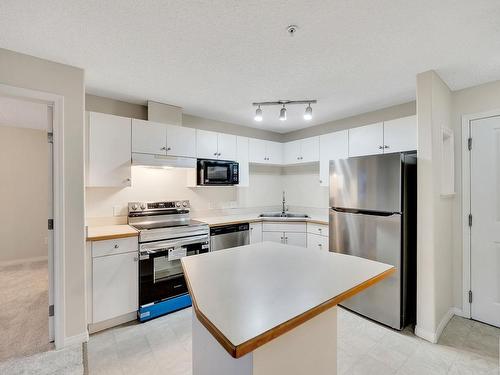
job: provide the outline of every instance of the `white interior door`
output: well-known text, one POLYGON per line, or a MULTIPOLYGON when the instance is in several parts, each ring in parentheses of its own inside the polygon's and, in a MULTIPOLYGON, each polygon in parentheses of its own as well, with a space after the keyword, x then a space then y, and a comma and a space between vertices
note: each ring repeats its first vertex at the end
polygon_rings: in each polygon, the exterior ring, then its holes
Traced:
POLYGON ((473 143, 471 154, 471 212, 473 220, 471 230, 471 289, 472 293, 471 318, 500 327, 500 117, 492 117, 471 121, 470 133, 473 143))

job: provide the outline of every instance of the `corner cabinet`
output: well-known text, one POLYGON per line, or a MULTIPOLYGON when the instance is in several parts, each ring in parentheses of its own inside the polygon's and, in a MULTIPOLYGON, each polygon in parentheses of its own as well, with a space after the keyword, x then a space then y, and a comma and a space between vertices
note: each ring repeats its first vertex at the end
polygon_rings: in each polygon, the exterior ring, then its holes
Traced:
POLYGON ((232 160, 236 160, 237 155, 236 136, 234 135, 213 132, 202 130, 196 130, 196 154, 198 158, 209 159, 232 160))
POLYGON ((270 164, 281 165, 283 161, 283 145, 282 143, 270 141, 259 139, 249 138, 249 161, 253 163, 266 164, 270 164))
POLYGON ((90 187, 124 187, 131 186, 131 119, 117 116, 93 112, 89 112, 88 116, 87 139, 87 156, 86 185, 90 187))
POLYGON ((284 164, 293 164, 313 162, 317 162, 319 159, 319 137, 312 137, 304 139, 285 143, 283 151, 283 160, 284 164))

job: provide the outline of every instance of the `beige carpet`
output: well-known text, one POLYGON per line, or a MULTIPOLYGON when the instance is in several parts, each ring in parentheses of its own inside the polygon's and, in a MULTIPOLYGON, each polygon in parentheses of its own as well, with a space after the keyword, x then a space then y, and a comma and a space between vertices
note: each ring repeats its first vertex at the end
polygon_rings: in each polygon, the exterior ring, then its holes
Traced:
POLYGON ((0 316, 0 331, 2 335, 0 342, 0 362, 12 358, 31 355, 35 353, 44 352, 53 348, 49 342, 48 329, 48 271, 47 260, 28 263, 0 267, 0 299, 1 303, 0 316))

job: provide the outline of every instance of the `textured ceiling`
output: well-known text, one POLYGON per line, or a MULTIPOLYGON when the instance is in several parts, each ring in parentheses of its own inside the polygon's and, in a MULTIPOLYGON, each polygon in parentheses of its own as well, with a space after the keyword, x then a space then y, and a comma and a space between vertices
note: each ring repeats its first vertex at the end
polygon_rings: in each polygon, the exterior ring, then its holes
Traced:
POLYGON ((140 103, 149 99, 183 107, 186 113, 280 132, 284 132, 412 100, 415 96, 415 74, 434 68, 453 90, 500 79, 500 1, 496 0, 341 0, 312 1, 282 0, 253 1, 219 0, 191 1, 83 0, 1 0, 0 5, 0 47, 84 68, 86 72, 86 86, 89 93, 140 103), (278 108, 264 108, 264 122, 253 122, 252 101, 316 98, 320 102, 314 106, 314 121, 306 122, 302 119, 303 107, 292 107, 286 122, 278 121, 278 108), (288 35, 285 28, 290 24, 296 24, 300 27, 294 38, 288 35))
POLYGON ((33 102, 7 97, 0 96, 0 126, 6 126, 27 128, 41 130, 48 130, 48 109, 47 104, 33 102))

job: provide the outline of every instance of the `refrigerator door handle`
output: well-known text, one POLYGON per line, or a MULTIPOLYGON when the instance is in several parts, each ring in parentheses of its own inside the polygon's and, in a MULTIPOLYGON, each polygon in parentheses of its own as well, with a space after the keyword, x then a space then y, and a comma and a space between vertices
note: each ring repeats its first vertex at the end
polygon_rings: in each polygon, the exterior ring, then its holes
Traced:
POLYGON ((378 216, 382 216, 387 217, 395 215, 401 215, 401 212, 388 212, 380 211, 368 210, 356 209, 348 208, 336 207, 332 207, 331 209, 336 212, 367 215, 378 216))

